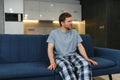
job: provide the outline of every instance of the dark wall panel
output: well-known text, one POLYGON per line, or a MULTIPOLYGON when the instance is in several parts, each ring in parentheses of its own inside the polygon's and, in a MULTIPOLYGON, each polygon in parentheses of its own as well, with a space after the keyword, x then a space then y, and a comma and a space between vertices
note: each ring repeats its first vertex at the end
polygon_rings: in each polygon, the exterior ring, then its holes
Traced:
POLYGON ((82 9, 82 19, 86 21, 86 31, 88 35, 89 33, 92 37, 94 41, 94 45, 100 47, 106 47, 111 48, 120 49, 120 35, 119 37, 120 31, 120 9, 119 11, 120 7, 120 0, 81 0, 80 3, 81 1, 82 9))

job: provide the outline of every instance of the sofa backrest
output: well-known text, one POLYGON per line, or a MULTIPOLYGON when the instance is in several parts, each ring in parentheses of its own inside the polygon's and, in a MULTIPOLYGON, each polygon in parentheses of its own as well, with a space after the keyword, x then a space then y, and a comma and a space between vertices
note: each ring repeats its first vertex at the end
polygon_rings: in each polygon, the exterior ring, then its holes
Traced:
MULTIPOLYGON (((12 35, 4 34, 0 34, 0 63, 3 63, 7 62, 5 63, 14 62, 37 62, 35 61, 39 62, 37 61, 45 62, 43 61, 49 62, 48 56, 47 53, 47 45, 48 45, 46 41, 49 35, 12 35)), ((81 36, 83 40, 83 42, 82 43, 85 48, 86 51, 89 57, 95 56, 93 54, 92 38, 91 40, 91 37, 88 35, 81 35, 81 36)))
POLYGON ((82 43, 85 48, 86 52, 89 57, 93 57, 94 56, 94 52, 92 39, 90 35, 86 34, 87 35, 81 34, 81 39, 82 37, 83 41, 82 43))
POLYGON ((1 40, 0 45, 0 62, 29 62, 40 61, 44 61, 48 60, 47 52, 45 51, 44 50, 44 42, 45 42, 43 38, 43 35, 10 35, 2 34, 4 35, 0 35, 0 42, 1 40))

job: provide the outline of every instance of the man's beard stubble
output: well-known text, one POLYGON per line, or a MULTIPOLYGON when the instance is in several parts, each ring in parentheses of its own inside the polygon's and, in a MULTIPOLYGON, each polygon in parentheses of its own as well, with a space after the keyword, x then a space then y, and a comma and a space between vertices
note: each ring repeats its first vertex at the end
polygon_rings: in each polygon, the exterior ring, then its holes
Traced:
POLYGON ((72 25, 70 25, 71 27, 64 27, 68 30, 71 30, 72 28, 72 25))

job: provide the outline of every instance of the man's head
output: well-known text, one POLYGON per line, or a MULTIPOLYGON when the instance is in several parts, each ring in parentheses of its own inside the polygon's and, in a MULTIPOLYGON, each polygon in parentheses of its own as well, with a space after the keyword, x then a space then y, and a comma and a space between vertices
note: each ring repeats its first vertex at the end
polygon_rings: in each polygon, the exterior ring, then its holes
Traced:
POLYGON ((70 13, 64 12, 66 13, 62 13, 59 17, 59 22, 60 26, 65 27, 67 29, 71 29, 72 27, 72 15, 70 13))

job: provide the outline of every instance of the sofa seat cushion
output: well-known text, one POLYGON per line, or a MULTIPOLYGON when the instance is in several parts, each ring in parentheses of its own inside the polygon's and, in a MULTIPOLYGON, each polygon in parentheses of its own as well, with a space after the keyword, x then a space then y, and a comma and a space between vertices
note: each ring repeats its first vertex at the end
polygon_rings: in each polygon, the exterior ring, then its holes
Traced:
POLYGON ((47 69, 47 65, 42 64, 38 62, 33 62, 31 63, 16 63, 4 64, 0 64, 0 79, 3 79, 8 78, 6 79, 10 78, 25 77, 32 77, 39 76, 37 77, 44 76, 49 76, 54 75, 54 71, 53 70, 49 70, 47 69))
POLYGON ((98 61, 98 65, 94 66, 93 64, 92 67, 93 70, 98 69, 102 69, 114 66, 116 65, 115 62, 114 62, 110 60, 98 57, 92 57, 94 58, 90 58, 96 61, 97 63, 98 61))

